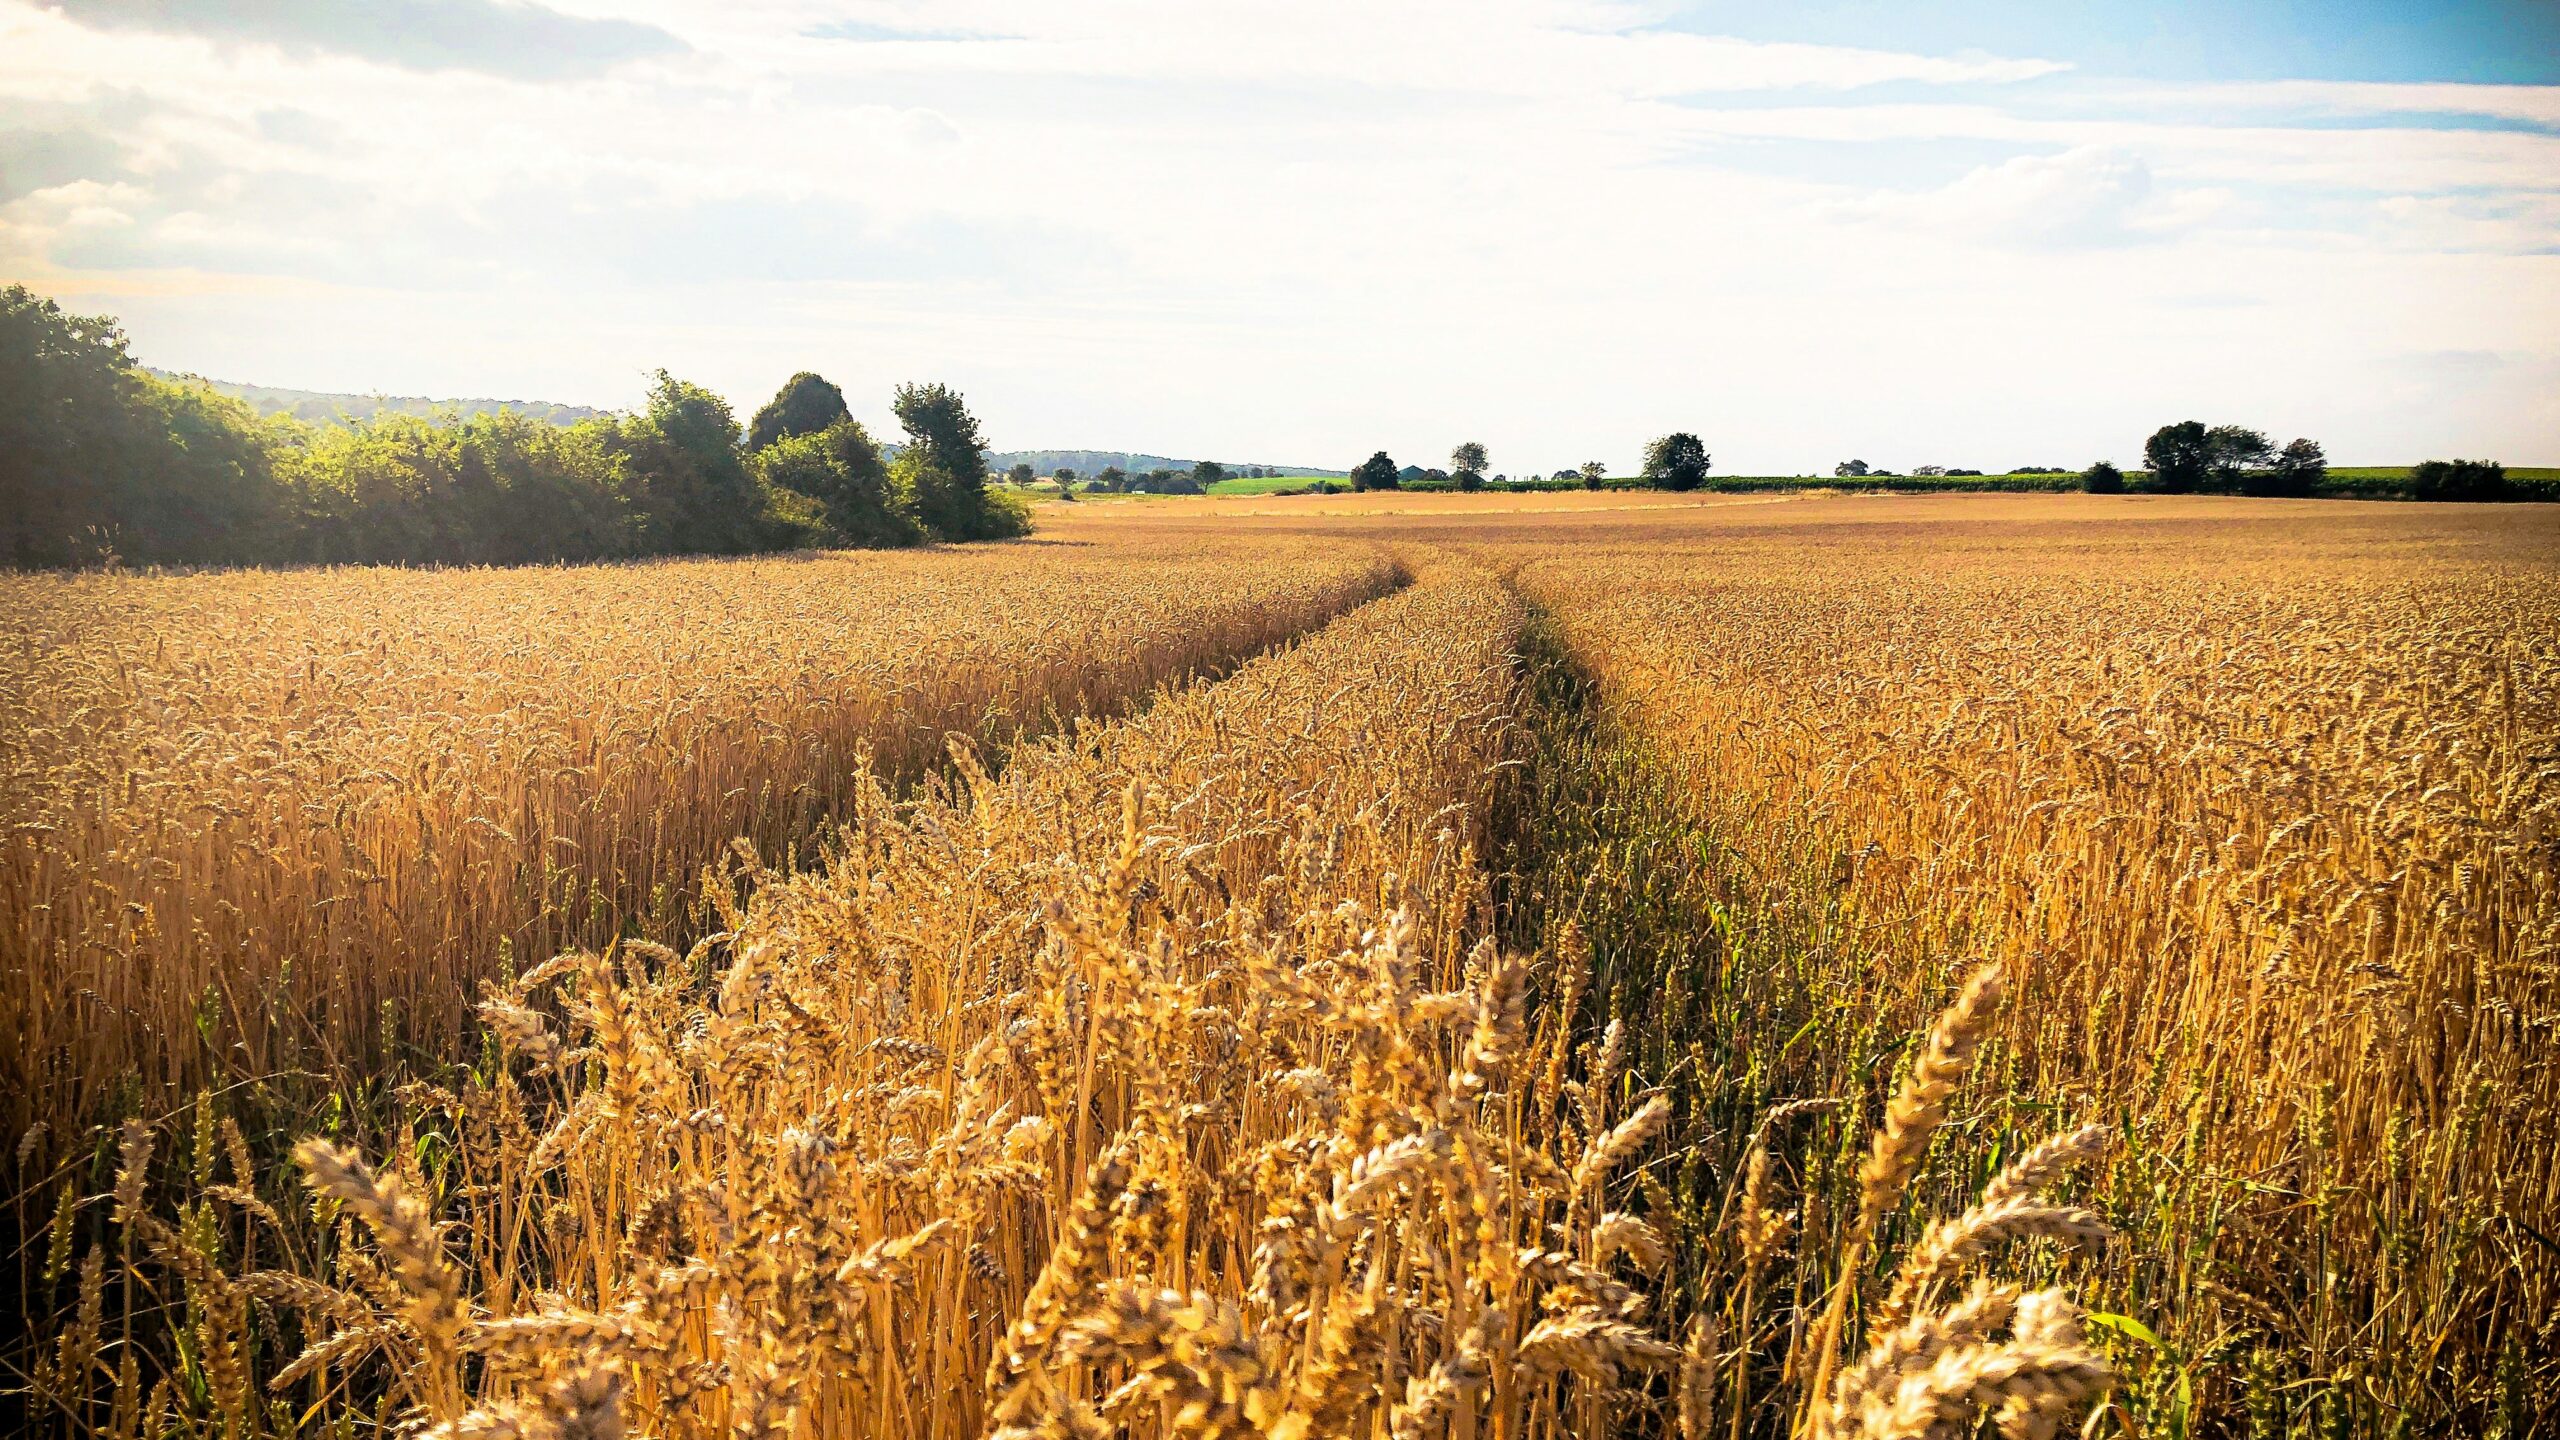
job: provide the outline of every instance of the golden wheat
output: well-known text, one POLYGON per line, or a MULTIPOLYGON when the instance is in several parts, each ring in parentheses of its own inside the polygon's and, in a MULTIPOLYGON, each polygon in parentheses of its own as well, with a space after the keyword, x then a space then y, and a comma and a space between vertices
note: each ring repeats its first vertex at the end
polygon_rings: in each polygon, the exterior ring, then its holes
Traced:
MULTIPOLYGON (((1216 683, 1168 695, 1142 715, 1024 743, 992 774, 963 746, 948 777, 905 804, 866 780, 814 869, 748 868, 749 897, 714 887, 719 927, 684 954, 644 941, 568 953, 482 990, 489 1062, 407 1090, 412 1109, 375 1164, 319 1140, 299 1150, 323 1230, 210 1199, 218 1106, 198 1108, 199 1189, 180 1204, 187 1245, 157 1257, 223 1374, 209 1390, 95 1376, 96 1305, 73 1317, 43 1395, 66 1415, 103 1410, 188 1434, 295 1428, 244 1408, 248 1296, 277 1310, 300 1345, 265 1357, 274 1416, 431 1426, 434 1436, 763 1435, 1564 1436, 1638 1423, 1714 1430, 1725 1332, 1710 1302, 1668 1316, 1652 1291, 1672 1261, 1660 1184, 1642 1170, 1672 1112, 1614 1024, 1595 1039, 1531 992, 1580 993, 1587 954, 1509 955, 1494 941, 1488 827, 1517 742, 1515 653, 1526 611, 1491 575, 1426 555, 1418 583, 1216 683)), ((1918 1313, 1947 1343, 1867 1352, 1823 1421, 1882 1435, 1905 1418, 2061 1417, 2107 1376, 2057 1295, 1981 1321, 1918 1313)), ((1935 1128, 1973 1048, 1947 1042, 1883 1146, 1935 1128)), ((2042 1151, 2003 1183, 2036 1198, 2062 1161, 2042 1151)), ((1978 986, 1939 1031, 1969 1036, 1994 996, 1978 986)), ((1766 1251, 1784 1244, 1763 1186, 1746 1206, 1766 1251)))
POLYGON ((1163 550, 1122 545, 463 572, 348 570, 176 577, 0 576, 0 878, 0 1124, 51 1121, 61 1146, 102 1109, 161 1108, 177 1088, 312 1067, 337 1076, 383 1074, 403 1051, 450 1052, 474 986, 509 962, 671 920, 734 838, 776 856, 811 839, 872 766, 898 776, 937 759, 950 731, 992 742, 1130 702, 1163 682, 1222 666, 1382 591, 1393 572, 1373 549, 1260 543, 1163 550))
MULTIPOLYGON (((2147 1223, 2107 1288, 2196 1363, 2127 1343, 2126 1354, 2157 1363, 2138 1402, 2229 1416, 2262 1401, 2289 1424, 2478 1426, 2560 1405, 2560 1370, 2546 1362, 2560 1304, 2560 1171, 2551 1166, 2560 1077, 2546 1062, 2560 1012, 2560 570, 2548 520, 2311 507, 1990 502, 1885 508, 1837 502, 1671 538, 1615 534, 1567 560, 1522 546, 1509 551, 1614 725, 1685 793, 1750 924, 1726 992, 1780 1028, 1822 1017, 1791 1049, 1784 1082, 1804 1090, 1856 1089, 1867 1045, 1920 1023, 1948 955, 1996 956, 2011 968, 2010 1016, 1986 1037, 2013 1107, 1988 1122, 2023 1144, 2035 1107, 2130 1112, 2101 1190, 2147 1223)), ((1869 1174, 1844 1233, 1857 1242, 1928 1150, 1922 1137, 1869 1174)), ((1925 1194, 1941 1201, 1973 1177, 1941 1167, 1925 1194)))

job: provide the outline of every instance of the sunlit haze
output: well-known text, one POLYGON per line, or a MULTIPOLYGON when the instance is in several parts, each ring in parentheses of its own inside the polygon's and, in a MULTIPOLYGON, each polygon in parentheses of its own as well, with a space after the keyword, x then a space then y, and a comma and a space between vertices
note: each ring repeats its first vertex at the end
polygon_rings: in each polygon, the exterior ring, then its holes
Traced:
POLYGON ((2340 465, 2479 453, 2522 465, 2560 462, 2560 5, 1956 4, 1234 3, 573 3, 0 3, 0 276, 123 320, 142 362, 267 386, 632 406, 660 366, 753 408, 795 369, 821 370, 876 422, 897 380, 943 380, 963 391, 998 448, 1076 446, 1343 468, 1378 448, 1428 463, 1475 438, 1502 472, 1632 460, 1648 435, 1693 429, 1726 474, 1825 471, 1847 455, 1895 466, 2133 463, 2155 425, 2188 417, 2320 438, 2340 465))

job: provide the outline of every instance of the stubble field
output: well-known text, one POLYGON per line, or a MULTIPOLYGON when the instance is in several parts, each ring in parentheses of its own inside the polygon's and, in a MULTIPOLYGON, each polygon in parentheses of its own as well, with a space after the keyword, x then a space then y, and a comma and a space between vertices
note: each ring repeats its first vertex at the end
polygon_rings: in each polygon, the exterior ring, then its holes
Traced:
POLYGON ((2535 1433, 2560 1406, 2560 1080, 2550 1071, 2560 999, 2560 516, 2551 509, 2064 496, 1697 500, 1568 493, 1047 505, 1038 542, 913 555, 528 571, 10 579, 1 903, 22 1335, 5 1343, 29 1418, 54 1433, 271 1435, 424 1423, 455 1435, 1316 1435, 1845 1434, 2535 1433))

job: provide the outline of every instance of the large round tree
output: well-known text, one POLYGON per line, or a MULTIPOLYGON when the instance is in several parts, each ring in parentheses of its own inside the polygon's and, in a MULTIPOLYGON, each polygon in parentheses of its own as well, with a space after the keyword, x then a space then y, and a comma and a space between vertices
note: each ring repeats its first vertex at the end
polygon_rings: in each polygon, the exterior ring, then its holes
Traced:
POLYGON ((1655 439, 1646 446, 1643 459, 1643 475, 1648 483, 1666 490, 1683 491, 1693 490, 1703 483, 1710 468, 1711 458, 1698 437, 1688 432, 1675 432, 1655 439))
POLYGON ((768 403, 755 413, 748 428, 747 449, 752 454, 781 440, 820 433, 850 415, 841 389, 813 372, 800 372, 791 377, 768 403))

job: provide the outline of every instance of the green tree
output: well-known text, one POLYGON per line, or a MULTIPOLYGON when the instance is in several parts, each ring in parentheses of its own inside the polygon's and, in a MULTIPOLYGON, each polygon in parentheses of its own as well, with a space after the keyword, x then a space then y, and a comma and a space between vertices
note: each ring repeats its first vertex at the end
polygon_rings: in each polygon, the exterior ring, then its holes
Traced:
POLYGON ((2267 434, 2244 426, 2222 425, 2209 430, 2206 437, 2209 475, 2216 487, 2225 490, 2245 490, 2251 472, 2270 467, 2277 456, 2267 434))
POLYGON ((1867 476, 1870 472, 1867 462, 1859 459, 1853 459, 1838 463, 1834 471, 1835 477, 1852 478, 1867 476))
POLYGON ((2210 471, 2213 455, 2210 433, 2201 422, 2190 420, 2159 427, 2145 442, 2145 467, 2151 472, 2156 489, 2172 493, 2187 493, 2202 487, 2210 471))
POLYGON ((1579 468, 1578 473, 1583 485, 1587 489, 1596 491, 1604 488, 1607 476, 1607 467, 1604 462, 1594 460, 1584 462, 1579 468))
POLYGON ((894 476, 913 497, 915 515, 936 539, 960 541, 1000 538, 1026 533, 1029 521, 1021 509, 997 502, 986 490, 986 444, 978 424, 959 393, 940 383, 899 385, 892 408, 909 438, 892 467, 894 476))
POLYGON ((1398 489, 1399 477, 1398 467, 1385 451, 1380 450, 1354 468, 1349 476, 1355 491, 1398 489))
POLYGON ((127 354, 125 338, 111 317, 74 315, 20 284, 0 290, 0 561, 27 567, 72 563, 117 520, 103 482, 124 477, 136 460, 133 432, 143 378, 127 354))
POLYGON ((747 431, 746 449, 756 453, 785 438, 816 434, 849 417, 849 411, 840 388, 814 373, 805 371, 794 374, 754 416, 747 431))
POLYGON ((2413 468, 2411 475, 2412 498, 2429 501, 2493 501, 2509 499, 2514 493, 2502 462, 2456 459, 2426 461, 2413 468))
POLYGON ((1712 460, 1698 437, 1687 432, 1675 432, 1655 439, 1646 446, 1643 459, 1643 475, 1648 483, 1665 490, 1680 491, 1694 490, 1705 481, 1712 460))
POLYGON ((1470 491, 1482 488, 1489 463, 1488 451, 1481 442, 1468 441, 1455 446, 1451 454, 1452 477, 1458 489, 1470 491))
POLYGON ((1194 465, 1191 475, 1199 491, 1204 492, 1226 478, 1226 471, 1218 461, 1202 460, 1194 465))
POLYGON ((0 564, 47 566, 83 563, 111 554, 151 563, 210 564, 286 558, 295 507, 275 464, 291 433, 291 422, 264 423, 249 407, 196 383, 157 381, 136 367, 112 317, 72 315, 20 284, 0 289, 0 564))
POLYGON ((476 416, 420 416, 383 409, 361 423, 320 429, 289 463, 306 511, 298 558, 334 562, 505 564, 601 559, 629 553, 637 543, 611 426, 592 424, 563 429, 507 409, 476 416))
POLYGON ((2125 488, 2125 479, 2119 468, 2107 461, 2102 460, 2092 463, 2080 476, 2085 492, 2096 494, 2111 494, 2122 493, 2125 488))
POLYGON ((1008 481, 1016 487, 1027 487, 1034 483, 1037 477, 1034 467, 1026 462, 1018 462, 1011 467, 1007 473, 1008 481))
POLYGON ((815 543, 857 547, 909 546, 922 538, 921 526, 902 504, 877 445, 859 422, 848 417, 815 434, 789 437, 756 455, 757 475, 766 485, 813 501, 823 532, 815 543))
POLYGON ((1096 487, 1107 492, 1117 493, 1126 489, 1129 477, 1124 469, 1117 465, 1108 465, 1096 477, 1096 487))
POLYGON ((773 537, 763 491, 749 472, 740 449, 741 430, 728 403, 709 391, 659 370, 645 412, 620 426, 619 441, 639 519, 643 550, 649 553, 743 553, 767 547, 773 537))
POLYGON ((2327 466, 2324 448, 2317 442, 2306 438, 2295 438, 2273 457, 2270 467, 2247 486, 2251 493, 2298 497, 2310 496, 2326 478, 2327 466))

